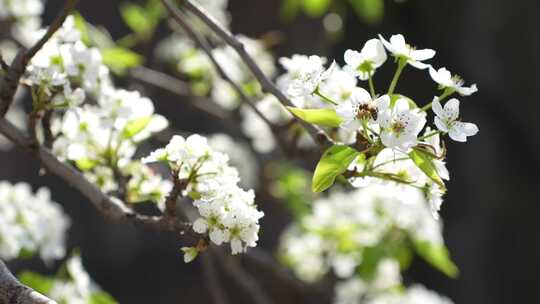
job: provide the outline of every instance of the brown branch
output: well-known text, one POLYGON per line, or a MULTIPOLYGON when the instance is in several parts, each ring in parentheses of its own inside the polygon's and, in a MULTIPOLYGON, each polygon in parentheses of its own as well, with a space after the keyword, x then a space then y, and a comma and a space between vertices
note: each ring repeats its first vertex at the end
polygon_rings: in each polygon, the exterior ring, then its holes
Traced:
POLYGON ((47 42, 62 25, 70 12, 72 11, 78 1, 79 0, 65 0, 64 5, 62 10, 53 21, 42 38, 33 46, 27 50, 21 50, 14 59, 7 73, 2 80, 0 91, 0 117, 4 117, 10 107, 18 87, 19 82, 25 71, 28 64, 35 55, 47 42))
MULTIPOLYGON (((185 9, 195 15, 213 31, 217 35, 237 52, 240 57, 261 85, 263 90, 273 95, 285 106, 294 106, 292 103, 281 91, 264 73, 247 52, 243 44, 231 33, 217 22, 201 7, 188 0, 181 0, 180 3, 185 9)), ((333 145, 333 141, 324 131, 319 128, 301 120, 297 120, 317 143, 321 144, 324 148, 333 145)), ((169 0, 162 0, 163 3, 170 3, 169 0)))
POLYGON ((161 1, 169 13, 176 22, 186 33, 203 51, 208 57, 212 63, 218 74, 221 78, 231 85, 242 101, 268 126, 276 139, 280 144, 280 148, 284 149, 286 145, 285 141, 279 132, 279 128, 275 125, 258 109, 253 101, 245 93, 242 88, 241 88, 230 78, 217 61, 213 55, 211 46, 205 38, 197 34, 190 24, 185 21, 182 12, 173 6, 169 0, 163 0, 161 1))
POLYGON ((58 303, 50 299, 29 287, 23 284, 16 279, 9 270, 3 261, 0 260, 0 303, 19 304, 56 304, 58 303))
POLYGON ((34 156, 40 160, 43 167, 49 172, 61 178, 70 185, 81 193, 107 218, 113 220, 130 222, 150 229, 174 232, 179 234, 192 231, 190 224, 179 222, 172 223, 159 216, 152 217, 139 214, 126 207, 120 200, 114 199, 105 194, 98 188, 87 180, 82 174, 70 165, 62 162, 46 148, 41 146, 35 146, 31 139, 29 138, 12 124, 4 118, 0 118, 0 132, 18 146, 30 152, 34 156))

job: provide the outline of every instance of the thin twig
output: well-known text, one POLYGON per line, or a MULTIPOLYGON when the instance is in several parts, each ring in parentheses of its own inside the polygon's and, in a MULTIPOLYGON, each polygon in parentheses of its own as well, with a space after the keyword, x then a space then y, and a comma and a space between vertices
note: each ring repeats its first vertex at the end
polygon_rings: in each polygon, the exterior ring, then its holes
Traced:
POLYGON ((79 0, 65 0, 62 11, 57 16, 47 30, 43 37, 33 46, 27 50, 21 50, 16 56, 2 82, 0 89, 0 117, 4 117, 10 107, 18 87, 19 82, 26 69, 27 65, 35 55, 47 42, 62 25, 70 12, 72 11, 78 1, 79 0))
MULTIPOLYGON (((187 84, 176 78, 152 69, 144 67, 139 67, 130 71, 130 76, 136 80, 164 90, 175 95, 185 97, 191 93, 187 87, 186 89, 187 84)), ((197 98, 193 96, 189 96, 189 99, 194 101, 189 103, 189 104, 201 111, 206 113, 217 119, 222 120, 228 118, 229 114, 217 105, 209 102, 205 99, 197 98)))
MULTIPOLYGON (((268 92, 273 95, 285 106, 294 106, 292 103, 281 91, 264 73, 247 52, 243 44, 233 35, 212 18, 204 9, 189 0, 182 0, 184 1, 179 1, 184 8, 196 16, 204 23, 224 41, 235 50, 261 85, 264 91, 268 92)), ((303 121, 299 120, 298 121, 306 130, 315 141, 325 147, 332 146, 333 142, 324 131, 317 127, 303 121)), ((162 0, 162 2, 172 4, 167 0, 162 0)))
POLYGON ((44 114, 42 119, 41 122, 43 130, 44 136, 44 145, 47 149, 51 149, 54 143, 55 139, 55 137, 52 132, 52 127, 51 123, 53 112, 52 110, 47 110, 44 114))
POLYGON ((2 260, 0 260, 0 303, 13 304, 57 304, 57 303, 29 287, 23 284, 14 277, 2 260))
POLYGON ((227 304, 229 303, 227 295, 219 279, 217 270, 215 266, 213 256, 210 254, 204 254, 201 256, 201 260, 205 282, 209 289, 211 298, 214 304, 227 304))
POLYGON ((230 78, 217 61, 214 56, 210 45, 205 38, 197 34, 190 24, 186 22, 182 13, 168 0, 163 0, 161 1, 171 16, 176 22, 185 32, 202 50, 208 57, 212 63, 218 74, 221 78, 231 85, 242 101, 244 103, 255 112, 255 113, 270 129, 276 139, 280 143, 280 147, 285 148, 285 142, 280 133, 278 128, 257 108, 255 104, 235 82, 230 78))

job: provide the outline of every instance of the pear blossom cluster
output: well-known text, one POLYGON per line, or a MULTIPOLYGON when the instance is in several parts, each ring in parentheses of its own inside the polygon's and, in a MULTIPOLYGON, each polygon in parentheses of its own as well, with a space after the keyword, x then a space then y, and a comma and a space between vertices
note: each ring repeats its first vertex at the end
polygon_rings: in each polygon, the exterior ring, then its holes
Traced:
MULTIPOLYGON (((157 162, 164 162, 168 164, 179 181, 185 185, 184 195, 194 199, 194 204, 200 216, 193 222, 193 231, 202 234, 207 234, 212 242, 217 245, 225 243, 230 243, 232 255, 247 251, 247 247, 255 247, 258 239, 259 219, 263 217, 263 212, 259 211, 254 201, 255 197, 253 190, 246 191, 238 187, 239 175, 237 170, 229 165, 229 158, 226 154, 213 150, 205 137, 195 134, 185 138, 177 135, 173 137, 166 147, 158 149, 142 160, 144 163, 157 162)), ((194 256, 194 250, 185 249, 186 261, 190 261, 194 256)))
POLYGON ((45 188, 40 188, 33 194, 30 184, 24 183, 11 184, 5 181, 0 181, 0 258, 9 260, 34 254, 38 254, 43 261, 50 262, 62 258, 65 254, 65 234, 70 224, 70 220, 59 205, 51 200, 50 191, 45 188))
POLYGON ((136 91, 129 91, 115 88, 110 77, 108 68, 103 64, 101 53, 97 48, 88 47, 82 42, 80 31, 75 28, 74 18, 69 15, 62 26, 34 57, 27 68, 24 83, 29 86, 32 92, 34 111, 54 111, 51 131, 55 138, 52 149, 57 156, 76 165, 87 177, 104 191, 113 194, 119 190, 119 176, 129 176, 124 195, 128 202, 151 201, 162 201, 172 187, 170 183, 133 158, 139 144, 153 134, 167 128, 168 122, 164 117, 154 113, 154 106, 151 100, 136 91))
POLYGON ((449 175, 444 165, 445 150, 444 141, 446 136, 455 141, 466 142, 467 138, 478 133, 478 128, 475 124, 461 121, 460 112, 460 102, 457 98, 445 99, 455 94, 462 96, 469 96, 477 91, 477 85, 466 86, 464 81, 458 75, 453 75, 445 68, 435 69, 427 62, 437 54, 434 50, 416 48, 407 43, 402 35, 394 35, 387 41, 382 35, 377 39, 368 40, 360 51, 347 50, 344 55, 345 66, 341 67, 334 62, 327 67, 325 58, 317 56, 294 55, 290 58, 281 58, 280 62, 287 72, 277 78, 280 89, 289 96, 296 107, 304 109, 330 109, 335 111, 335 117, 340 123, 335 126, 339 131, 334 133, 334 139, 340 143, 362 148, 361 163, 354 161, 349 168, 354 174, 354 178, 349 178, 354 187, 365 186, 364 181, 375 178, 405 183, 423 189, 432 205, 435 218, 442 202, 442 195, 446 192, 443 180, 449 180, 449 175), (423 106, 411 98, 395 92, 398 82, 407 65, 421 71, 428 70, 441 93, 423 106), (384 66, 390 55, 397 64, 396 71, 392 81, 382 93, 378 93, 374 80, 377 71, 384 66), (431 168, 421 167, 423 159, 427 159, 431 168))
POLYGON ((301 218, 298 223, 291 225, 283 235, 281 245, 281 253, 286 263, 290 265, 299 278, 310 282, 318 280, 328 272, 332 270, 338 278, 349 278, 356 272, 363 260, 363 253, 367 248, 374 247, 391 240, 396 243, 409 239, 421 242, 425 242, 438 246, 443 244, 442 229, 441 223, 432 218, 431 212, 421 191, 413 188, 391 183, 373 185, 350 192, 334 191, 326 198, 317 199, 313 204, 311 213, 301 218))

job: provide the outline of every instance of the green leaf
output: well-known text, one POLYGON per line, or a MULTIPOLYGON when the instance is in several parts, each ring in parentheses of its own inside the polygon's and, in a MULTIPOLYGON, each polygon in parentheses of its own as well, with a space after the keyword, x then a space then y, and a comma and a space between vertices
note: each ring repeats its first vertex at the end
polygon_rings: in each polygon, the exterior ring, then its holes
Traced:
POLYGON ((125 3, 127 4, 122 5, 120 9, 121 16, 126 24, 131 30, 137 34, 146 35, 150 34, 154 30, 155 24, 153 20, 149 16, 144 8, 138 5, 130 3, 125 3))
POLYGON ((350 3, 358 16, 368 23, 377 23, 381 21, 384 14, 384 0, 349 0, 350 3))
POLYGON ((86 20, 79 13, 75 13, 73 14, 74 18, 74 23, 75 27, 81 34, 81 39, 85 45, 89 46, 91 42, 86 20))
POLYGON ((312 192, 321 192, 327 189, 334 184, 336 178, 347 170, 349 165, 360 153, 354 149, 344 145, 335 145, 326 150, 318 163, 313 176, 312 185, 312 192))
POLYGON ((456 278, 459 274, 459 270, 455 264, 451 260, 448 250, 445 245, 432 244, 432 243, 425 241, 415 241, 414 244, 416 252, 426 261, 433 266, 448 276, 452 278, 456 278))
POLYGON ((117 74, 124 74, 125 70, 139 66, 143 63, 143 57, 136 53, 128 49, 119 47, 113 47, 113 48, 102 49, 103 62, 117 74))
POLYGON ((99 163, 98 161, 86 158, 80 158, 82 159, 77 159, 75 162, 76 166, 82 171, 88 171, 92 169, 98 165, 99 163))
POLYGON ((304 109, 292 107, 287 107, 291 113, 293 113, 295 116, 304 121, 310 123, 327 127, 331 127, 334 128, 339 127, 342 122, 341 116, 340 118, 334 109, 304 109))
POLYGON ((128 122, 122 131, 122 137, 128 139, 133 137, 145 129, 148 125, 151 122, 152 118, 151 116, 145 116, 147 117, 142 117, 128 122))
POLYGON ((43 294, 47 294, 52 287, 54 283, 54 279, 44 276, 40 274, 29 271, 25 271, 18 275, 19 281, 24 284, 43 294))
POLYGON ((416 166, 421 170, 432 180, 440 186, 443 190, 446 189, 444 183, 438 174, 436 167, 433 162, 433 157, 427 153, 415 148, 409 154, 409 156, 416 166))
POLYGON ((90 295, 88 303, 91 304, 114 304, 118 303, 112 296, 104 292, 97 292, 90 295))
POLYGON ((321 17, 329 8, 329 7, 332 2, 331 0, 303 0, 303 6, 304 12, 308 15, 312 17, 321 17))

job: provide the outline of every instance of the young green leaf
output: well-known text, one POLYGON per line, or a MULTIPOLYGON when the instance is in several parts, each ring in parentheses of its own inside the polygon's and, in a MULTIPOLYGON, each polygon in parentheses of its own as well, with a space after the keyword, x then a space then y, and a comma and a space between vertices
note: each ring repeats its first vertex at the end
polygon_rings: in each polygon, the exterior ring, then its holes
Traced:
POLYGON ((88 301, 89 304, 114 304, 118 303, 112 296, 104 292, 96 292, 92 294, 91 294, 88 301))
POLYGON ((335 128, 340 126, 343 120, 339 117, 334 109, 304 109, 292 107, 287 107, 291 113, 300 119, 306 122, 322 126, 335 128))
POLYGON ((122 131, 122 135, 123 137, 128 139, 133 137, 139 133, 147 127, 150 122, 151 122, 152 118, 151 116, 145 116, 147 117, 142 117, 128 122, 122 131))
POLYGON ((143 57, 136 53, 128 49, 119 47, 115 47, 102 50, 103 62, 117 74, 123 74, 127 69, 132 68, 139 66, 143 63, 143 57))
POLYGON ((448 250, 445 245, 435 244, 425 241, 414 241, 414 246, 417 253, 420 256, 426 261, 439 270, 448 276, 452 278, 456 278, 459 274, 459 270, 455 264, 451 260, 448 250))
POLYGON ((431 179, 441 187, 445 189, 444 183, 440 177, 434 164, 432 158, 432 156, 425 152, 419 149, 413 149, 409 154, 409 156, 419 169, 420 169, 431 179))
POLYGON ((316 192, 320 192, 324 191, 334 184, 336 178, 347 170, 348 166, 360 153, 354 149, 344 145, 335 145, 326 150, 318 163, 313 176, 312 185, 312 191, 316 192))
POLYGON ((95 160, 94 160, 87 158, 80 158, 75 161, 76 166, 82 171, 88 171, 96 167, 99 163, 95 160))
POLYGON ((127 3, 121 6, 120 11, 122 17, 127 26, 134 32, 141 35, 146 35, 153 31, 155 25, 153 21, 146 12, 145 8, 135 4, 127 3))
POLYGON ((30 287, 39 292, 43 294, 47 294, 53 286, 54 282, 52 278, 47 277, 40 274, 29 271, 25 271, 18 275, 19 281, 23 284, 30 287))

